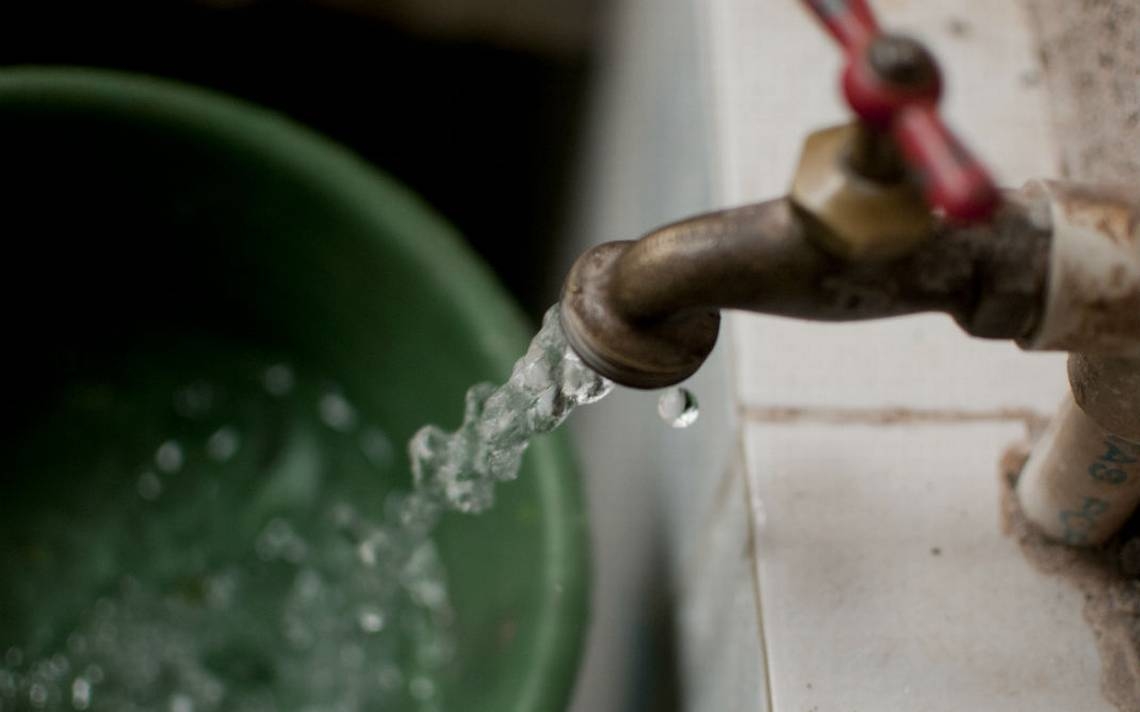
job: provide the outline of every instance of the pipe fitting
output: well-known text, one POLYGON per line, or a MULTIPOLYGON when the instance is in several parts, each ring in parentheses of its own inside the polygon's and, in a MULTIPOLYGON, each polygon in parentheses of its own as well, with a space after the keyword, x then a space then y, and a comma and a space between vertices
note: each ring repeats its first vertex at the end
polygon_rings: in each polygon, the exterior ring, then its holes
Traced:
POLYGON ((1017 497, 1027 517, 1050 537, 1075 545, 1094 546, 1108 540, 1140 505, 1140 202, 1124 190, 1042 181, 1037 184, 1048 197, 1052 230, 1047 284, 1041 323, 1021 344, 1026 349, 1071 351, 1068 370, 1072 391, 1029 458, 1017 484, 1017 497))
POLYGON ((715 345, 719 328, 719 312, 714 309, 694 309, 658 315, 630 313, 619 306, 615 278, 619 273, 618 264, 636 242, 612 242, 595 247, 578 259, 567 278, 560 303, 560 320, 569 345, 588 366, 609 379, 630 387, 647 389, 662 388, 685 380, 699 369, 715 345))
POLYGON ((1075 546, 1094 546, 1104 543, 1127 521, 1140 502, 1140 444, 1118 436, 1103 427, 1078 405, 1071 396, 1066 396, 1061 408, 1032 452, 1019 478, 1016 491, 1020 505, 1026 517, 1051 538, 1075 546))
POLYGON ((1140 205, 1135 194, 1112 188, 1097 188, 1042 180, 1038 185, 1048 194, 1053 228, 1048 272, 1049 276, 1042 322, 1034 334, 1021 343, 1024 348, 1036 350, 1057 350, 1111 357, 1140 358, 1140 205))
POLYGON ((635 242, 608 243, 590 250, 577 261, 565 282, 560 309, 562 325, 571 345, 587 364, 616 383, 639 388, 658 388, 680 382, 697 370, 715 343, 720 309, 738 309, 819 321, 853 321, 931 311, 947 312, 972 335, 988 338, 1023 339, 1036 328, 1044 289, 1049 226, 1047 209, 1042 208, 1038 191, 1008 193, 991 222, 968 226, 934 222, 929 236, 907 254, 883 260, 853 260, 842 258, 807 236, 810 229, 788 198, 698 216, 656 230, 635 242))
POLYGON ((826 249, 844 258, 856 260, 893 258, 907 253, 932 234, 934 221, 916 185, 900 176, 901 167, 892 141, 874 134, 871 128, 856 123, 812 132, 805 141, 789 196, 808 228, 808 234, 826 249))
POLYGON ((789 198, 699 216, 657 229, 636 242, 608 243, 580 257, 565 283, 560 314, 569 343, 588 365, 615 382, 638 388, 659 388, 682 381, 697 370, 716 343, 720 309, 733 308, 811 320, 850 321, 929 311, 946 311, 972 336, 1017 340, 1024 348, 1078 350, 1069 363, 1073 392, 1025 467, 1016 491, 1026 515, 1049 535, 1075 545, 1096 545, 1109 537, 1140 504, 1140 229, 1140 208, 1114 192, 1101 193, 1057 183, 1037 182, 1005 195, 991 221, 973 227, 933 221, 931 231, 905 254, 876 260, 845 258, 810 236, 816 227, 789 198))

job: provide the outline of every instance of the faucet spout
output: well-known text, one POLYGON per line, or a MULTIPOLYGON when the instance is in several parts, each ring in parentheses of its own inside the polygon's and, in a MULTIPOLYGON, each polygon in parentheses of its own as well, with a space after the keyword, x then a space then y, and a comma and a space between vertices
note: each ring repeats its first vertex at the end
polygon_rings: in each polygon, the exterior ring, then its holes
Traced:
POLYGON ((842 258, 812 236, 813 223, 787 198, 701 215, 659 228, 637 241, 606 243, 583 254, 572 268, 563 288, 560 315, 570 345, 588 365, 619 384, 640 388, 657 388, 679 383, 697 370, 716 344, 720 309, 737 309, 818 321, 853 321, 931 311, 948 312, 973 336, 1020 339, 1033 330, 1043 297, 1049 241, 1049 211, 1040 207, 1041 197, 1028 189, 1007 195, 994 217, 984 224, 965 227, 934 221, 930 236, 906 255, 880 260, 842 258))

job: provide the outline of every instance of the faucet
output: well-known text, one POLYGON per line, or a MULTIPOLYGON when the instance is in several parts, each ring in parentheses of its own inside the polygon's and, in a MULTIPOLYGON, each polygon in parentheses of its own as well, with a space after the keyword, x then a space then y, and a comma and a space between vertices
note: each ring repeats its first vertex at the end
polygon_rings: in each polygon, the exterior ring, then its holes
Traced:
POLYGON ((911 38, 881 31, 865 0, 804 0, 846 54, 841 87, 856 120, 808 135, 787 197, 696 216, 656 229, 638 240, 605 243, 586 252, 572 266, 563 288, 559 314, 569 345, 588 366, 621 385, 649 389, 680 383, 698 370, 716 343, 721 309, 737 309, 817 321, 854 321, 933 311, 947 313, 972 337, 1012 340, 1025 349, 1069 351, 1072 393, 1029 459, 1016 488, 1024 512, 1046 535, 1073 545, 1101 544, 1122 526, 1140 502, 1140 198, 1115 189, 1044 180, 1031 181, 1019 190, 998 190, 983 167, 944 124, 937 111, 941 88, 939 67, 925 46, 911 38))

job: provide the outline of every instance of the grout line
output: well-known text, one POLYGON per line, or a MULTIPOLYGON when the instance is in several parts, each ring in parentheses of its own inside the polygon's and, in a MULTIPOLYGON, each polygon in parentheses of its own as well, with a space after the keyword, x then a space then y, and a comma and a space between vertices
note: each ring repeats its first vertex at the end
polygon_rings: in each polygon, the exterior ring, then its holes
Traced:
MULTIPOLYGON (((960 424, 995 422, 1019 423, 1025 426, 1028 434, 1038 432, 1048 424, 1051 416, 1028 408, 1006 408, 987 410, 932 409, 898 407, 861 408, 799 406, 774 406, 764 407, 741 404, 736 408, 741 423, 796 424, 870 425, 877 426, 960 424)), ((746 447, 745 429, 741 426, 738 430, 736 441, 736 463, 733 468, 743 480, 744 495, 747 503, 747 521, 749 544, 754 553, 749 557, 754 591, 758 631, 762 660, 765 699, 768 712, 776 712, 770 665, 770 655, 761 582, 760 557, 754 552, 759 546, 753 491, 755 484, 750 476, 746 447)))
POLYGON ((987 410, 930 409, 899 407, 864 408, 802 406, 772 406, 762 407, 742 404, 738 410, 739 417, 747 423, 869 425, 888 426, 922 424, 957 424, 1010 421, 1021 423, 1034 432, 1048 422, 1051 416, 1028 408, 1004 408, 987 410))
POLYGON ((749 565, 751 570, 757 618, 758 633, 762 659, 764 690, 767 712, 776 712, 774 703, 768 639, 766 628, 759 567, 759 557, 756 551, 758 545, 755 519, 756 513, 753 505, 753 487, 749 473, 744 432, 741 428, 737 433, 736 444, 737 455, 734 469, 742 479, 747 514, 748 542, 750 552, 749 565))

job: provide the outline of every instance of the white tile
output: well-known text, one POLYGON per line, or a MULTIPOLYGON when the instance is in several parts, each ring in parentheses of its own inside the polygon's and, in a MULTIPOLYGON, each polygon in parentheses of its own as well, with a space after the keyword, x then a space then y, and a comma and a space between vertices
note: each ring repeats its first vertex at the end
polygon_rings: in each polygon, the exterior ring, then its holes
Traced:
MULTIPOLYGON (((797 1, 712 0, 707 7, 716 99, 714 117, 720 142, 721 198, 726 205, 781 196, 788 188, 804 136, 811 130, 851 119, 837 87, 841 61, 838 49, 797 1)), ((927 42, 942 65, 946 89, 942 107, 946 118, 1003 183, 1016 187, 1031 177, 1056 176, 1059 156, 1052 143, 1040 66, 1027 20, 1017 0, 959 0, 953 3, 932 3, 925 0, 883 0, 873 3, 883 27, 912 34, 927 42)))
POLYGON ((810 130, 849 119, 836 88, 841 56, 797 2, 785 1, 710 0, 707 6, 709 43, 714 89, 714 120, 719 139, 718 158, 721 168, 721 203, 732 204, 768 199, 787 192, 803 138, 810 130))
MULTIPOLYGON (((748 404, 868 408, 891 407, 986 410, 1023 407, 1051 413, 1066 388, 1062 355, 1024 354, 1011 344, 969 339, 947 316, 929 315, 851 325, 834 325, 735 315, 729 319, 736 341, 736 377, 742 399, 748 404)), ((722 205, 759 200, 786 193, 806 132, 850 118, 838 93, 839 52, 799 3, 714 0, 707 9, 716 93, 714 122, 718 130, 722 205)), ((919 0, 883 0, 873 3, 885 28, 912 33, 927 42, 941 61, 947 87, 944 109, 949 121, 1005 184, 1017 186, 1032 177, 1055 175, 1057 161, 1048 126, 1047 100, 1027 19, 1016 0, 963 0, 953 3, 932 3, 919 0)))
MULTIPOLYGON (((571 424, 578 441, 593 540, 593 580, 590 629, 571 711, 627 710, 635 705, 647 626, 652 623, 646 602, 665 588, 666 565, 692 532, 713 477, 702 477, 709 459, 725 460, 733 438, 731 398, 724 391, 724 370, 706 369, 698 392, 706 411, 697 425, 678 435, 656 418, 654 396, 623 391, 575 414, 571 424), (668 436, 670 461, 657 445, 668 436)), ((598 69, 587 129, 581 148, 575 194, 566 232, 572 237, 556 249, 550 276, 552 301, 570 264, 588 247, 609 240, 634 239, 658 224, 710 208, 712 152, 708 145, 706 80, 693 21, 693 0, 620 0, 612 4, 607 42, 598 69)))
POLYGON ((731 471, 723 474, 707 473, 708 478, 718 484, 719 497, 715 508, 705 512, 707 527, 695 536, 695 550, 685 563, 685 574, 677 590, 679 601, 679 661, 683 681, 683 709, 698 711, 735 712, 768 712, 766 680, 759 613, 752 558, 752 546, 743 462, 740 457, 731 471))
POLYGON ((1006 446, 1024 436, 1021 426, 1010 423, 881 426, 753 423, 745 431, 756 532, 756 563, 762 600, 774 711, 873 710, 879 712, 1005 710, 1113 712, 1099 693, 1100 669, 1092 633, 1081 618, 1082 597, 1072 586, 1034 571, 999 527, 999 459, 1006 446))
POLYGON ((916 36, 928 44, 943 69, 945 90, 941 109, 950 124, 989 167, 1000 183, 1016 187, 1034 177, 1055 177, 1059 170, 1059 156, 1051 134, 1048 102, 1034 35, 1027 15, 1018 0, 957 0, 951 3, 933 3, 928 0, 880 0, 874 3, 884 27, 916 36))
POLYGON ((725 471, 733 460, 739 440, 734 394, 730 387, 726 343, 717 347, 697 374, 683 385, 693 393, 699 405, 699 419, 684 430, 672 428, 655 416, 657 392, 653 394, 654 406, 636 416, 653 420, 653 437, 645 442, 648 452, 644 454, 652 463, 660 493, 663 535, 662 539, 674 577, 682 576, 683 563, 693 555, 694 543, 714 507, 720 480, 716 475, 725 471))
POLYGON ((857 323, 825 324, 733 312, 727 321, 735 347, 734 362, 737 391, 741 402, 756 407, 785 406, 840 408, 875 408, 896 407, 942 410, 987 411, 1015 408, 1051 414, 1068 388, 1064 354, 1023 352, 1011 343, 970 338, 944 315, 923 315, 857 323))

